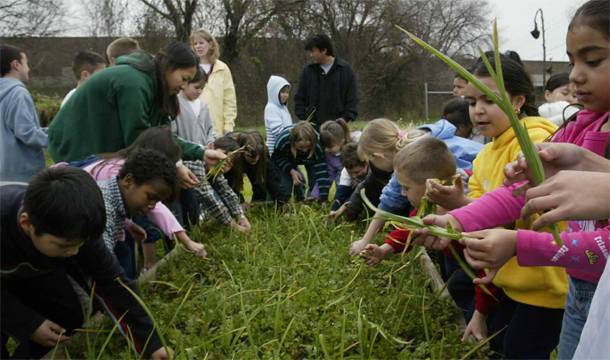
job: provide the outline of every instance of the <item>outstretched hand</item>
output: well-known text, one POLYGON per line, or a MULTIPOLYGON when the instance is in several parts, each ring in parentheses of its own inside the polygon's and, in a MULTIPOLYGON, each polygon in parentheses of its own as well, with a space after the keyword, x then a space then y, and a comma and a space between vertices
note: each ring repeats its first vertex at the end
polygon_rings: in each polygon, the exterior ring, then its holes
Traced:
POLYGON ((458 241, 467 248, 464 251, 464 256, 469 265, 474 269, 490 269, 484 278, 476 278, 473 282, 476 284, 487 284, 491 283, 497 273, 512 257, 516 255, 516 244, 517 232, 513 230, 497 229, 490 229, 463 234, 465 237, 458 241))

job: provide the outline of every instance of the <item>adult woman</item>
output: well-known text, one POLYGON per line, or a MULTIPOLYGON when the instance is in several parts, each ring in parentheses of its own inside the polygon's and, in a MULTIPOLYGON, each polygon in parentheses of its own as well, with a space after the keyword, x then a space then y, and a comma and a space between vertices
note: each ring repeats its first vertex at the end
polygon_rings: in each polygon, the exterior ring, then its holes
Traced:
POLYGON ((233 131, 237 114, 237 110, 235 90, 232 77, 230 70, 226 64, 218 59, 220 55, 219 45, 213 35, 207 29, 199 29, 191 33, 190 39, 191 47, 196 53, 199 59, 200 65, 208 77, 208 82, 202 93, 201 97, 208 105, 214 125, 214 130, 219 134, 226 134, 233 131))
MULTIPOLYGON (((140 133, 152 126, 169 125, 171 119, 175 119, 179 112, 178 93, 195 74, 198 59, 186 43, 174 42, 161 49, 153 61, 151 56, 143 52, 138 52, 117 59, 116 66, 99 72, 75 92, 72 100, 61 109, 49 128, 49 153, 55 162, 69 162, 81 159, 92 154, 114 152, 126 148, 137 138, 140 133)), ((197 160, 203 158, 206 162, 214 163, 226 156, 212 150, 207 151, 199 145, 178 139, 185 160, 197 160)), ((183 187, 195 186, 196 182, 186 168, 181 167, 180 175, 183 187)))

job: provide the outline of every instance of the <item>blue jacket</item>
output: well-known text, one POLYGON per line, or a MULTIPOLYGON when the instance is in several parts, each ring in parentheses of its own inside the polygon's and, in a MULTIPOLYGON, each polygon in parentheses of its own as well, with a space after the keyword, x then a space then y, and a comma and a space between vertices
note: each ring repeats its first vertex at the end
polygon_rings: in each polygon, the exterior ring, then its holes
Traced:
POLYGON ((453 154, 456 160, 457 169, 466 169, 472 172, 472 163, 480 151, 484 148, 483 144, 462 137, 454 136, 457 128, 447 120, 441 119, 435 123, 419 126, 418 129, 430 130, 432 136, 445 142, 453 154))
POLYGON ((46 160, 44 149, 49 145, 46 130, 40 127, 32 97, 22 82, 16 79, 2 77, 0 81, 0 171, 0 181, 6 181, 29 182, 36 172, 45 168, 46 160))
MULTIPOLYGON (((467 169, 472 172, 472 163, 479 152, 483 149, 484 145, 464 138, 455 136, 456 127, 446 120, 442 119, 435 123, 423 125, 418 127, 420 129, 425 129, 430 131, 432 136, 445 142, 453 154, 456 160, 457 169, 467 169)), ((393 212, 399 210, 406 209, 409 205, 408 198, 401 195, 402 189, 396 179, 395 173, 393 174, 391 180, 384 188, 380 197, 380 203, 379 208, 384 211, 393 212)))

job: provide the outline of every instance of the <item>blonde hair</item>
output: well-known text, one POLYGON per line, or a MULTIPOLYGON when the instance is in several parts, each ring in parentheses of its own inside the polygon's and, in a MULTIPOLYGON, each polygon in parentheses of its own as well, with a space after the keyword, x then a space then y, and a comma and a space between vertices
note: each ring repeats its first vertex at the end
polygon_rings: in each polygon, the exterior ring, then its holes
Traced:
POLYGON ((311 158, 314 154, 318 143, 318 136, 312 124, 306 121, 299 121, 290 131, 289 141, 290 143, 292 154, 296 158, 297 154, 296 143, 301 140, 305 140, 311 142, 311 148, 307 159, 311 158))
POLYGON ((385 118, 381 118, 373 120, 367 124, 362 133, 358 145, 358 155, 361 160, 366 161, 372 160, 374 153, 380 153, 397 152, 407 145, 415 141, 426 133, 424 130, 410 128, 402 132, 395 123, 385 118))
POLYGON ((117 58, 121 56, 128 55, 140 50, 140 47, 138 41, 128 37, 124 37, 117 39, 110 43, 108 47, 106 52, 109 60, 113 58, 117 58))
POLYGON ((393 167, 396 173, 403 174, 408 177, 410 181, 420 185, 425 184, 426 180, 431 178, 434 179, 447 180, 452 179, 456 171, 456 161, 454 155, 445 143, 441 140, 431 137, 427 137, 406 146, 398 152, 393 161, 393 167))
POLYGON ((213 64, 219 59, 220 55, 220 48, 218 43, 214 36, 207 29, 201 28, 192 32, 191 31, 190 40, 190 44, 192 49, 194 50, 194 43, 196 37, 200 37, 207 41, 212 43, 212 46, 209 48, 207 56, 208 60, 213 64))

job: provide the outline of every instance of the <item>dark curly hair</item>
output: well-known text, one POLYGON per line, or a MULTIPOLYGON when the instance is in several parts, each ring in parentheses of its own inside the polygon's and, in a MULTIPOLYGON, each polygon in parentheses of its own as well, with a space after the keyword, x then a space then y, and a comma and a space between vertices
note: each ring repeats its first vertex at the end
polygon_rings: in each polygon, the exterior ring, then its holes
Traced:
POLYGON ((127 174, 131 174, 134 180, 135 185, 139 186, 157 181, 161 181, 167 185, 172 189, 172 194, 169 198, 174 199, 178 190, 178 180, 176 166, 174 162, 162 153, 156 150, 140 148, 131 154, 126 160, 119 173, 119 179, 124 179, 127 174))
POLYGON ((102 237, 106 224, 106 215, 104 201, 98 185, 88 173, 78 167, 57 167, 45 169, 36 174, 30 183, 26 191, 23 204, 23 211, 27 214, 34 229, 36 235, 48 234, 71 241, 77 242, 94 240, 102 237))

